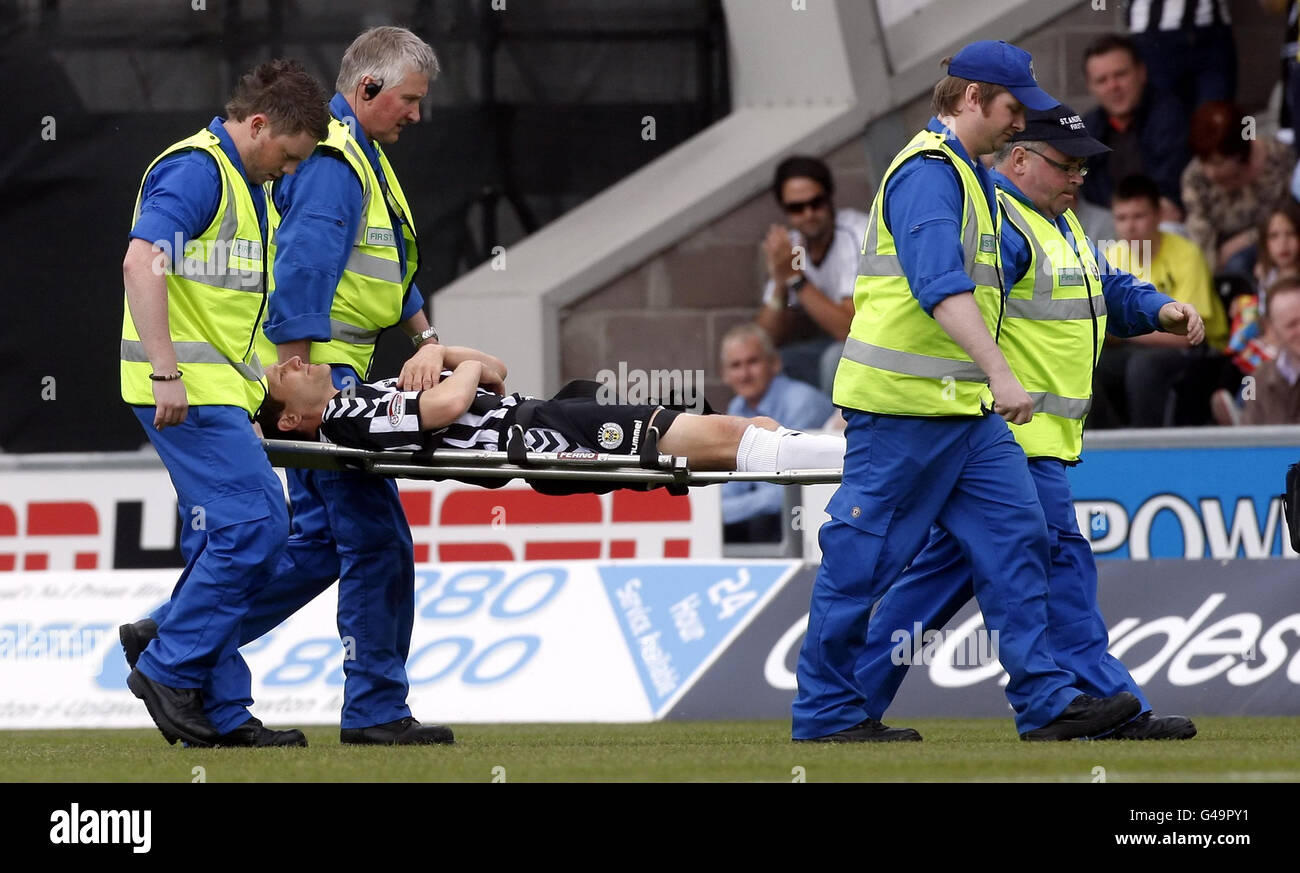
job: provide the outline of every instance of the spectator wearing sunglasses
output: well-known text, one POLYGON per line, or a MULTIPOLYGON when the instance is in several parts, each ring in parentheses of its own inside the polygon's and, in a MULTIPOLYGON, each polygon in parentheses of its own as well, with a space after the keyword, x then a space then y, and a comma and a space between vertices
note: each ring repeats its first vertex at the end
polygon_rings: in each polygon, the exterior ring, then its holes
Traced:
POLYGON ((788 226, 773 224, 761 245, 768 277, 763 294, 764 304, 756 319, 780 349, 785 375, 813 385, 829 395, 854 312, 853 295, 860 250, 868 222, 867 214, 853 209, 836 209, 833 202, 834 184, 829 168, 820 159, 793 155, 777 165, 772 192, 785 215, 788 226))

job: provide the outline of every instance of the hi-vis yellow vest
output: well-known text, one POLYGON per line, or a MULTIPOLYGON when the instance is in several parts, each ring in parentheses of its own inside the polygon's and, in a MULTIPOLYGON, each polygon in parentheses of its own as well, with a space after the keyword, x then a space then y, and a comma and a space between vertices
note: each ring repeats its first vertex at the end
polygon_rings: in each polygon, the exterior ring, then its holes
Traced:
MULTIPOLYGON (((161 159, 182 150, 201 149, 213 156, 219 168, 222 188, 218 210, 209 226, 177 253, 166 246, 171 264, 165 277, 170 332, 189 405, 227 405, 241 407, 253 416, 266 396, 261 365, 253 349, 266 300, 264 244, 257 215, 245 177, 230 162, 214 132, 204 130, 167 148, 146 170, 145 179, 161 159)), ((125 299, 121 346, 121 390, 124 401, 135 406, 155 404, 149 374, 153 372, 125 299)), ((139 217, 144 184, 142 180, 133 216, 139 217)))
POLYGON ((921 132, 896 156, 883 177, 871 209, 854 292, 855 313, 835 379, 833 397, 836 406, 873 413, 929 417, 977 415, 993 405, 985 374, 931 316, 923 311, 911 291, 896 253, 894 238, 884 221, 884 193, 891 177, 905 161, 932 154, 951 163, 964 192, 961 230, 966 272, 975 283, 974 297, 991 336, 997 335, 1001 296, 999 236, 1001 215, 991 211, 974 169, 947 146, 943 135, 926 130, 921 132))
MULTIPOLYGON (((368 376, 379 332, 400 322, 404 299, 418 265, 418 248, 409 206, 392 167, 378 144, 374 144, 389 188, 385 189, 345 122, 333 118, 327 137, 316 148, 331 150, 346 161, 360 181, 363 193, 362 217, 344 271, 338 283, 330 313, 331 340, 311 343, 311 363, 349 364, 364 381, 368 376), (404 219, 395 229, 388 207, 404 219), (403 272, 397 246, 404 246, 406 260, 403 272)), ((270 227, 271 274, 269 291, 275 292, 274 264, 277 229, 281 221, 269 182, 266 186, 270 227)), ((258 344, 264 357, 273 361, 278 358, 274 344, 261 333, 258 344)))
POLYGON ((999 189, 998 196, 1007 220, 1028 239, 1031 257, 1027 272, 1011 289, 1006 300, 999 344, 1014 374, 1035 402, 1033 420, 1010 428, 1028 457, 1058 458, 1070 462, 1080 459, 1084 419, 1091 405, 1093 369, 1100 354, 1106 326, 1106 311, 1098 265, 1081 225, 1070 210, 1063 215, 1078 247, 1078 251, 1053 223, 1009 193, 999 189))

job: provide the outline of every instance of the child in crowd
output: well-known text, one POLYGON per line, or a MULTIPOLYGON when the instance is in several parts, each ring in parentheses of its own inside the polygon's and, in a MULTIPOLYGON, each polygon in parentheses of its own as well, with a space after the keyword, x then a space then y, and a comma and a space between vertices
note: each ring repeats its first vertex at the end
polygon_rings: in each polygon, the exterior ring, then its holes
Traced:
POLYGON ((1228 361, 1221 386, 1213 395, 1211 405, 1216 422, 1224 425, 1240 423, 1241 404, 1238 395, 1243 378, 1254 373, 1257 367, 1277 356, 1276 342, 1270 333, 1267 319, 1261 318, 1266 309, 1267 289, 1283 278, 1300 275, 1300 205, 1288 197, 1274 208, 1260 225, 1260 237, 1264 244, 1254 271, 1259 288, 1255 294, 1240 294, 1230 302, 1231 336, 1227 349, 1228 361))

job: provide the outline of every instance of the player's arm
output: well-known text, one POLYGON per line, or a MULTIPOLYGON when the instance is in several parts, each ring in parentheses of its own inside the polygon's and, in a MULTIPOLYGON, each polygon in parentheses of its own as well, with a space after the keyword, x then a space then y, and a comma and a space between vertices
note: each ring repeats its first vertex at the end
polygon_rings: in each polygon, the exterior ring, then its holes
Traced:
POLYGON ((446 346, 444 358, 447 366, 453 369, 464 361, 473 360, 483 364, 485 368, 491 369, 503 379, 507 376, 507 369, 504 362, 492 355, 473 348, 460 346, 446 346))
POLYGON ((456 366, 453 374, 432 388, 422 391, 419 396, 419 408, 422 430, 434 430, 447 426, 468 411, 477 393, 477 389, 482 376, 483 366, 478 360, 466 360, 456 366))
POLYGON ((483 373, 480 382, 481 386, 496 393, 504 395, 507 370, 505 363, 492 355, 470 347, 447 346, 444 353, 444 367, 453 369, 461 363, 468 360, 478 361, 483 367, 483 373))

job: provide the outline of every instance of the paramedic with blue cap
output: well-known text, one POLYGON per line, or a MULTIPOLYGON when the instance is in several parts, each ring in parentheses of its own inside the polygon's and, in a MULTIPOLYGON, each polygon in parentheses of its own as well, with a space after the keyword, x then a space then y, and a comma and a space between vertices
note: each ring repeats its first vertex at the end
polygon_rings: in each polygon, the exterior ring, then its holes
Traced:
MULTIPOLYGON (((1064 104, 1048 111, 1027 113, 1027 127, 999 151, 993 176, 1008 227, 1000 240, 1008 291, 999 344, 1018 377, 1036 400, 1033 420, 1010 428, 1029 458, 1029 467, 1048 525, 1051 554, 1048 613, 1048 641, 1056 663, 1076 674, 1080 689, 1099 698, 1127 690, 1141 701, 1142 714, 1103 736, 1108 739, 1187 739, 1197 734, 1194 724, 1184 716, 1154 716, 1141 690, 1122 663, 1108 653, 1109 635, 1097 603, 1097 569, 1090 543, 1079 530, 1066 470, 1080 459, 1084 420, 1091 401, 1093 371, 1106 331, 1125 337, 1160 330, 1188 336, 1189 346, 1203 341, 1204 324, 1192 305, 1176 301, 1127 272, 1111 268, 1092 247, 1070 207, 1075 201, 1086 170, 1086 158, 1110 150, 1087 134, 1079 115, 1064 104)), ((897 648, 899 629, 905 637, 942 628, 973 595, 970 564, 952 535, 936 527, 927 548, 883 599, 870 621, 866 658, 858 672, 870 715, 879 718, 897 693, 911 659, 897 648)))
POLYGON ((808 626, 797 668, 798 688, 793 707, 793 740, 839 742, 921 739, 915 731, 889 728, 870 716, 855 671, 864 653, 871 605, 888 590, 923 547, 935 522, 953 534, 971 562, 974 588, 990 629, 1000 633, 999 656, 1011 679, 1007 690, 1021 735, 1029 739, 1061 739, 1098 734, 1136 716, 1141 704, 1127 691, 1102 700, 1082 693, 1072 673, 1056 665, 1046 645, 1048 533, 1027 464, 1006 423, 1029 422, 1035 403, 1015 377, 996 343, 1002 300, 1000 221, 992 180, 977 159, 1000 148, 1024 127, 1024 109, 1047 109, 1059 103, 1036 86, 1029 53, 1003 42, 982 41, 965 47, 953 57, 931 100, 935 116, 894 158, 881 181, 870 215, 855 291, 855 314, 835 380, 834 402, 845 411, 847 446, 842 484, 826 507, 830 518, 818 532, 823 558, 813 589, 808 626))

